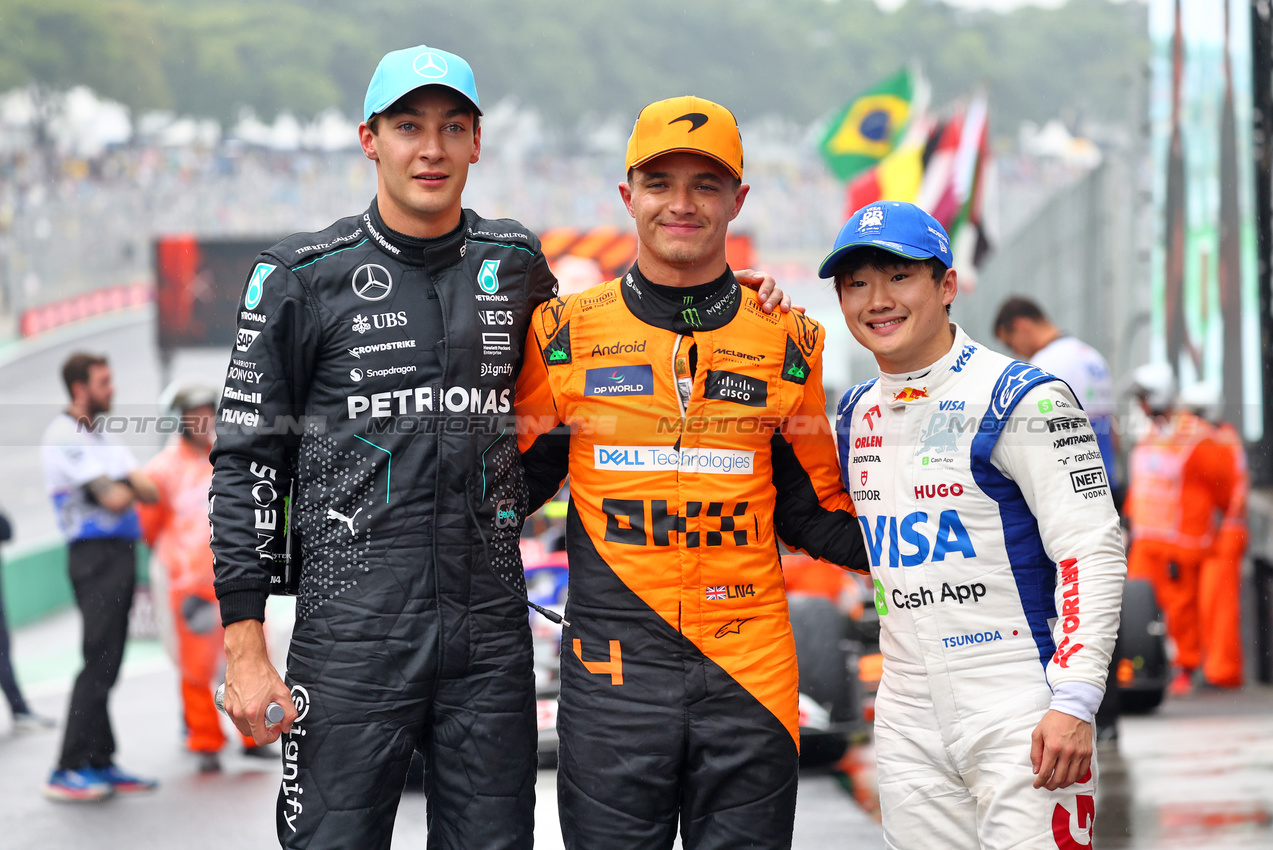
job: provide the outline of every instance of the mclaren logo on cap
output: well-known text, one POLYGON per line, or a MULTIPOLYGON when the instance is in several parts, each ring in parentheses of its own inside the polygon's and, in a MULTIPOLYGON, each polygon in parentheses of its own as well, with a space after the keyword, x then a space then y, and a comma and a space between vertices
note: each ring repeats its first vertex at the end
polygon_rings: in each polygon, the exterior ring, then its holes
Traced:
POLYGON ((708 116, 702 113, 693 112, 683 115, 668 122, 670 126, 681 121, 686 121, 690 122, 690 127, 689 132, 693 132, 703 126, 708 120, 708 116))
POLYGON ((445 76, 448 71, 448 65, 445 59, 434 52, 426 51, 416 57, 413 64, 413 68, 420 76, 431 79, 437 79, 445 76))

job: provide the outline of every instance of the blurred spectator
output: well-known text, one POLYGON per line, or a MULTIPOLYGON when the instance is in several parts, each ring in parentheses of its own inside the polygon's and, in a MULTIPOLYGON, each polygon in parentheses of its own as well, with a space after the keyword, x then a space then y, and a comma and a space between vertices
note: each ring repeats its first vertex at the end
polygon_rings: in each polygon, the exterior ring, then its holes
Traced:
POLYGON ((1198 603, 1204 682, 1210 686, 1220 688, 1241 688, 1244 676, 1240 621, 1242 565, 1248 539, 1246 513, 1249 479, 1247 459, 1240 436, 1232 424, 1222 421, 1219 387, 1209 383, 1199 383, 1182 392, 1182 404, 1215 426, 1214 438, 1219 447, 1228 453, 1233 467, 1232 489, 1226 511, 1211 548, 1202 562, 1199 579, 1198 603))
POLYGON ((1177 694, 1189 693, 1201 662, 1199 580, 1202 563, 1212 550, 1218 528, 1217 519, 1228 511, 1235 488, 1234 457, 1231 448, 1221 445, 1211 424, 1177 404, 1174 374, 1165 363, 1152 363, 1135 370, 1130 390, 1151 420, 1151 429, 1131 452, 1129 489, 1125 507, 1132 537, 1127 576, 1152 581, 1157 598, 1166 615, 1167 632, 1175 643, 1177 674, 1168 691, 1177 694))
POLYGON ((1121 506, 1121 488, 1115 468, 1117 436, 1112 426, 1114 414, 1113 392, 1108 365, 1103 356, 1095 349, 1073 336, 1065 334, 1048 319, 1035 301, 1015 295, 1004 301, 995 320, 994 334, 1017 358, 1029 362, 1066 382, 1086 411, 1093 427, 1115 504, 1121 506))
MULTIPOLYGON (((221 766, 218 754, 226 742, 213 698, 212 683, 224 667, 223 635, 218 604, 213 587, 214 574, 208 513, 208 493, 213 473, 209 455, 215 437, 214 420, 218 393, 211 387, 189 384, 175 387, 167 408, 180 419, 179 432, 142 470, 155 484, 159 499, 138 509, 144 538, 152 548, 151 573, 166 586, 166 598, 157 595, 155 605, 169 605, 169 617, 176 634, 176 656, 181 675, 181 691, 188 749, 199 756, 200 772, 217 771, 221 766)), ((268 747, 257 748, 251 738, 240 738, 248 754, 275 755, 268 747)))
POLYGON ((152 790, 157 782, 130 775, 113 764, 115 744, 106 702, 122 661, 136 578, 135 542, 141 533, 134 502, 154 502, 157 494, 153 483, 136 469, 136 462, 128 449, 96 426, 97 417, 110 411, 114 388, 110 367, 104 357, 76 352, 63 365, 62 374, 71 402, 45 430, 42 451, 47 486, 61 529, 68 541, 68 572, 83 622, 83 666, 73 688, 60 759, 43 790, 52 799, 75 801, 100 799, 113 793, 152 790))
MULTIPOLYGON (((20 690, 10 661, 10 644, 3 602, 3 582, 0 580, 0 686, 9 704, 13 716, 12 725, 14 732, 29 732, 56 727, 56 722, 49 718, 38 715, 31 711, 20 690)), ((10 523, 6 515, 0 512, 0 544, 12 539, 12 531, 10 523)))

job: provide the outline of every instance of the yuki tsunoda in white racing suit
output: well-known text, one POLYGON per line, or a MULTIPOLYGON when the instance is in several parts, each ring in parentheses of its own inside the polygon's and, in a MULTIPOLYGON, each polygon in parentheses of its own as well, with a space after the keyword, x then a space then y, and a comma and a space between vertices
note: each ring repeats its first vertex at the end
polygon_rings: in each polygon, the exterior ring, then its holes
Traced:
POLYGON ((1075 848, 1089 846, 1094 807, 1094 769, 1068 788, 1033 788, 1031 734, 1050 708, 1090 722, 1101 699, 1118 626, 1125 557, 1100 453, 1087 417, 1066 384, 1051 375, 988 350, 954 327, 955 344, 939 361, 910 375, 882 375, 847 392, 838 408, 837 433, 842 472, 855 504, 871 561, 884 662, 875 723, 886 844, 892 847, 1075 848))

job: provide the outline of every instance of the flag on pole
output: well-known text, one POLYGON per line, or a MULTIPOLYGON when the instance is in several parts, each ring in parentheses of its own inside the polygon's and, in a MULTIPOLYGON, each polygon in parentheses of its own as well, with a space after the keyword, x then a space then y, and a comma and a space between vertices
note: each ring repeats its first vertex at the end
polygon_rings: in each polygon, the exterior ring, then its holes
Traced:
POLYGON ((851 180, 847 185, 845 219, 863 207, 880 199, 915 203, 924 174, 924 152, 933 123, 922 115, 918 115, 910 122, 910 127, 896 149, 877 164, 851 180))
POLYGON ((881 82, 844 106, 831 120, 820 145, 820 150, 830 169, 837 178, 846 181, 883 159, 892 152, 905 131, 910 116, 915 87, 910 70, 904 70, 881 82))

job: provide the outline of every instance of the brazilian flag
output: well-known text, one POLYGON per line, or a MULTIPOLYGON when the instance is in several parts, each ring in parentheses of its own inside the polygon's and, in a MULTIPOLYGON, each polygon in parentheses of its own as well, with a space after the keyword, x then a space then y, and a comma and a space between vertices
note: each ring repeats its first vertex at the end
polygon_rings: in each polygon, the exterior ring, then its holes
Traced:
POLYGON ((833 117, 819 147, 830 169, 838 179, 847 180, 877 163, 891 152, 905 130, 910 114, 913 95, 913 84, 909 70, 904 70, 881 82, 847 104, 833 117))

